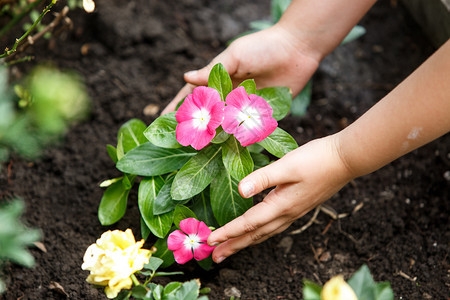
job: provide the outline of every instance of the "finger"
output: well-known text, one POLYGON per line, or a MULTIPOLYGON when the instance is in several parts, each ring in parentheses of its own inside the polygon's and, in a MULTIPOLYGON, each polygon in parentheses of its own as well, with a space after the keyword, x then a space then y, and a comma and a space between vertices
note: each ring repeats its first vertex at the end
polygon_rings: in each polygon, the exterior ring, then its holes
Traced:
POLYGON ((222 64, 230 75, 230 76, 235 72, 232 68, 232 60, 227 49, 221 53, 216 57, 206 66, 201 69, 197 70, 190 71, 184 74, 184 80, 189 83, 196 85, 207 85, 210 72, 215 65, 219 63, 223 63, 222 64))
POLYGON ((284 222, 280 224, 279 222, 275 222, 272 224, 267 224, 266 226, 262 227, 254 233, 249 233, 243 236, 237 238, 231 239, 216 247, 212 255, 213 260, 217 263, 221 263, 225 259, 230 256, 249 246, 263 242, 273 236, 284 231, 290 226, 292 222, 284 222))
POLYGON ((161 115, 163 115, 167 113, 175 111, 176 107, 180 101, 184 99, 188 94, 192 93, 192 90, 196 87, 193 85, 188 83, 181 89, 180 90, 174 98, 164 109, 161 113, 161 115))
POLYGON ((284 205, 277 200, 279 196, 275 190, 272 190, 263 201, 252 207, 242 215, 233 220, 221 227, 211 233, 208 239, 208 244, 212 246, 222 243, 229 239, 241 236, 245 234, 250 233, 282 216, 285 212, 284 205))
POLYGON ((289 183, 295 181, 295 179, 292 175, 293 173, 291 169, 295 164, 290 163, 287 157, 283 157, 283 158, 265 167, 259 169, 253 172, 247 176, 240 182, 239 187, 239 192, 244 198, 248 198, 266 189, 280 184, 289 183))

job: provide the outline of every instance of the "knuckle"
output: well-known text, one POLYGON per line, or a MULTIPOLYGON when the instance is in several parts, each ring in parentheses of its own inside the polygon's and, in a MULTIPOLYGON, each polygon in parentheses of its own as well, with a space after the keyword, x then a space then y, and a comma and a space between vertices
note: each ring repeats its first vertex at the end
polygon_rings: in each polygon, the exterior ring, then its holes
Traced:
POLYGON ((253 242, 257 242, 264 237, 264 235, 258 232, 253 232, 255 233, 251 233, 250 236, 250 237, 253 242))

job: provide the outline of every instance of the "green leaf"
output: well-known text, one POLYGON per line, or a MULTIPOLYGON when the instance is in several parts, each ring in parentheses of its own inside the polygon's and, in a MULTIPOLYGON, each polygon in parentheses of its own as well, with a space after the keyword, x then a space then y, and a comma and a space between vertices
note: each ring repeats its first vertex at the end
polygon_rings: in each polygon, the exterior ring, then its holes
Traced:
POLYGON ((127 300, 129 299, 131 295, 131 291, 127 290, 122 290, 114 300, 127 300))
POLYGON ((163 260, 164 262, 160 267, 160 268, 164 268, 168 267, 174 263, 175 261, 172 251, 168 250, 167 243, 167 237, 163 239, 158 239, 153 246, 158 250, 153 254, 152 258, 153 257, 157 257, 163 260))
POLYGON ((175 110, 176 112, 179 108, 184 102, 186 98, 185 96, 181 101, 177 103, 175 110))
POLYGON ((141 145, 128 152, 123 158, 119 160, 116 166, 121 172, 144 176, 155 176, 165 174, 179 169, 193 156, 197 154, 197 152, 187 147, 176 149, 169 149, 158 147, 148 142, 141 145))
POLYGON ((273 110, 273 116, 277 121, 282 119, 286 116, 290 109, 292 101, 292 95, 290 89, 286 87, 272 87, 268 88, 261 89, 256 91, 256 95, 260 96, 266 100, 269 103, 273 110))
POLYGON ((137 285, 139 286, 134 286, 131 291, 133 297, 137 298, 138 299, 142 299, 146 296, 148 291, 146 287, 143 285, 137 285))
POLYGON ((374 292, 375 296, 374 300, 394 300, 394 295, 389 282, 379 282, 381 283, 376 283, 374 292))
POLYGON ((147 140, 143 133, 147 126, 146 127, 145 123, 138 119, 131 119, 121 126, 118 132, 118 139, 122 134, 123 140, 122 142, 124 153, 126 153, 136 147, 147 142, 147 140))
POLYGON ((256 31, 260 31, 269 28, 274 25, 271 21, 259 20, 254 21, 250 22, 249 27, 254 30, 256 31))
POLYGON ((176 295, 176 299, 191 300, 196 300, 199 295, 199 288, 200 288, 196 280, 191 280, 191 281, 183 283, 183 285, 177 290, 176 295))
POLYGON ((142 217, 140 220, 141 235, 144 240, 147 240, 151 232, 150 230, 143 219, 142 217))
POLYGON ((272 134, 271 134, 261 142, 258 142, 258 144, 265 148, 268 152, 277 157, 280 158, 289 152, 297 148, 298 146, 294 138, 285 131, 278 127, 277 127, 272 134))
POLYGON ((164 214, 170 212, 172 212, 172 221, 173 219, 173 211, 178 203, 178 201, 174 201, 171 196, 170 192, 173 184, 174 176, 170 176, 166 181, 162 187, 155 200, 154 201, 153 210, 153 214, 156 215, 164 214))
POLYGON ((125 174, 124 174, 123 178, 122 183, 125 189, 131 189, 134 183, 134 181, 136 177, 135 175, 125 174))
POLYGON ((167 295, 173 293, 175 293, 182 285, 182 283, 181 282, 173 281, 171 282, 169 282, 164 288, 164 293, 162 294, 167 295))
POLYGON ((109 156, 113 161, 115 163, 117 163, 118 159, 117 154, 117 149, 113 146, 109 144, 108 143, 106 147, 107 151, 107 152, 109 156))
POLYGON ((176 271, 174 272, 157 272, 156 271, 155 276, 167 276, 180 275, 184 275, 184 273, 180 271, 176 271))
POLYGON ((291 107, 291 114, 295 116, 299 116, 300 117, 305 115, 311 100, 312 90, 312 80, 309 80, 305 86, 299 94, 293 99, 291 107))
POLYGON ((269 157, 263 154, 259 153, 253 153, 251 152, 250 154, 254 162, 254 170, 267 166, 270 162, 269 157))
POLYGON ((123 144, 123 134, 120 134, 118 138, 117 148, 116 151, 117 159, 118 161, 123 158, 125 154, 123 144))
POLYGON ((179 223, 183 220, 189 218, 193 218, 197 219, 197 217, 193 211, 192 211, 187 207, 183 205, 177 205, 175 208, 173 222, 175 226, 179 228, 179 223))
POLYGON ((219 224, 222 226, 232 220, 241 215, 253 205, 252 198, 245 199, 239 194, 238 187, 238 181, 231 177, 231 176, 223 167, 220 174, 213 179, 210 189, 211 191, 211 206, 215 217, 219 224))
POLYGON ((216 130, 216 134, 215 136, 211 142, 215 144, 220 144, 226 141, 230 136, 230 134, 226 133, 220 125, 216 130))
POLYGON ((212 87, 218 91, 221 97, 222 101, 225 101, 225 99, 229 92, 231 92, 232 88, 232 82, 230 77, 223 65, 221 63, 217 63, 212 69, 209 75, 208 83, 208 87, 212 87))
POLYGON ((198 218, 200 220, 204 222, 209 226, 218 227, 218 223, 215 219, 211 206, 210 199, 210 191, 208 186, 206 189, 199 194, 194 196, 189 206, 198 218))
POLYGON ((306 300, 321 300, 320 294, 322 290, 322 287, 315 283, 307 280, 303 280, 303 298, 306 300))
POLYGON ((105 191, 101 200, 98 211, 98 216, 99 220, 102 225, 110 225, 118 221, 122 218, 125 213, 127 204, 127 200, 130 189, 125 189, 122 183, 122 179, 110 185, 105 191))
POLYGON ((149 263, 148 263, 144 265, 144 269, 146 269, 150 270, 154 272, 156 272, 156 270, 165 262, 161 259, 156 257, 151 256, 149 260, 149 263))
POLYGON ((154 289, 153 287, 152 294, 155 300, 160 300, 162 299, 163 289, 162 285, 157 285, 154 289))
POLYGON ((240 144, 234 136, 231 136, 222 146, 222 155, 223 163, 226 169, 231 176, 239 181, 241 180, 253 171, 254 165, 252 158, 247 148, 241 146, 240 144))
POLYGON ((171 195, 174 200, 181 200, 190 198, 204 190, 218 173, 220 164, 222 147, 214 144, 203 149, 195 156, 190 159, 180 170, 176 175, 172 187, 171 195))
POLYGON ((254 144, 252 144, 246 147, 249 151, 249 152, 254 153, 261 153, 264 149, 264 148, 256 143, 254 144))
POLYGON ((170 230, 173 220, 173 212, 171 211, 156 215, 155 216, 154 211, 155 201, 161 189, 164 185, 164 180, 160 176, 154 177, 144 178, 141 182, 139 186, 138 197, 138 203, 140 212, 143 219, 149 230, 156 236, 160 238, 164 238, 170 230))
POLYGON ((144 132, 145 137, 153 144, 160 147, 167 148, 178 148, 182 147, 178 142, 176 138, 176 132, 177 122, 175 116, 175 112, 171 112, 163 115, 159 117, 154 121, 148 127, 144 132))
POLYGON ((197 262, 200 267, 205 270, 208 271, 210 270, 213 264, 213 261, 211 256, 208 256, 208 257, 202 260, 198 261, 197 262))
POLYGON ((354 26, 352 29, 344 39, 341 43, 341 45, 348 43, 357 39, 366 33, 366 29, 363 27, 359 25, 354 26))
POLYGON ((272 0, 271 5, 271 11, 272 19, 274 23, 278 22, 284 12, 287 8, 291 2, 291 0, 272 0))
POLYGON ((365 299, 370 300, 374 299, 374 295, 375 283, 371 275, 368 267, 364 264, 358 271, 354 273, 352 277, 348 280, 348 284, 352 287, 358 299, 365 300, 365 299))
POLYGON ((246 93, 250 95, 251 94, 256 94, 256 84, 254 80, 252 79, 248 79, 244 81, 237 87, 243 86, 245 89, 246 93))

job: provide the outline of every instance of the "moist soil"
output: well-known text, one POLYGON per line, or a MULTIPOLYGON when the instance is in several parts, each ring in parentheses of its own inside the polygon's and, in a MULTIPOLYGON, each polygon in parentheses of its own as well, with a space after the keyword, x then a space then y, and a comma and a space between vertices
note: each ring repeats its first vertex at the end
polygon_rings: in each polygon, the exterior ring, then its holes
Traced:
MULTIPOLYGON (((74 69, 84 76, 93 103, 92 114, 88 120, 73 127, 61 143, 45 151, 41 159, 31 162, 15 157, 3 166, 0 176, 1 196, 19 196, 25 200, 27 210, 23 218, 28 225, 42 229, 45 252, 35 248, 29 249, 36 259, 36 265, 32 270, 8 263, 4 271, 8 290, 0 299, 106 299, 103 293, 84 282, 88 274, 80 268, 85 250, 106 230, 132 228, 139 238, 139 216, 135 189, 130 195, 125 217, 115 225, 102 227, 97 218, 97 210, 103 191, 98 185, 103 180, 117 176, 118 172, 106 152, 105 144, 115 144, 117 129, 130 118, 140 118, 149 125, 159 114, 144 114, 144 108, 150 104, 160 112, 183 85, 182 73, 204 66, 224 48, 229 39, 246 30, 250 21, 270 18, 270 3, 266 1, 220 1, 204 0, 132 1, 97 1, 97 12, 88 15, 81 11, 72 11, 69 15, 74 24, 73 30, 52 41, 40 41, 28 50, 37 58, 34 62, 14 67, 15 74, 25 73, 33 64, 47 62, 64 69, 74 69)), ((288 233, 305 225, 312 216, 312 212, 295 222, 288 230, 260 244, 243 250, 206 272, 193 263, 172 268, 186 273, 176 280, 201 279, 202 285, 211 288, 210 299, 228 299, 233 295, 245 299, 302 299, 302 279, 308 279, 322 284, 335 274, 343 274, 347 280, 363 263, 368 265, 376 281, 390 281, 397 299, 449 299, 449 223, 450 137, 447 135, 403 157, 374 173, 355 180, 325 203, 338 213, 349 215, 336 221, 323 211, 308 229, 296 236, 288 233)), ((379 1, 360 23, 368 32, 356 41, 340 47, 325 59, 314 76, 312 102, 304 117, 287 116, 279 125, 292 134, 300 145, 314 139, 335 133, 359 117, 423 62, 434 50, 417 25, 397 1, 379 1)))

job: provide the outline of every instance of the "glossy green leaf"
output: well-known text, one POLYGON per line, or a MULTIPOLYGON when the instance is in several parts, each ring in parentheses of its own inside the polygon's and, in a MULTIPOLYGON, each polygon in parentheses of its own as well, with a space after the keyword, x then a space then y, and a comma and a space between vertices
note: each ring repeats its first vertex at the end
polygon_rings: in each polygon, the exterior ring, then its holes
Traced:
POLYGON ((272 0, 271 5, 271 10, 272 20, 274 23, 278 22, 284 12, 287 8, 291 2, 291 0, 272 0))
POLYGON ((113 146, 109 144, 108 143, 106 147, 107 151, 107 152, 109 156, 113 161, 115 163, 117 163, 118 160, 117 155, 117 149, 113 146))
POLYGON ((249 152, 254 153, 261 153, 264 149, 264 148, 256 143, 254 144, 252 144, 246 147, 249 151, 249 152))
POLYGON ((352 29, 347 35, 341 43, 341 45, 348 43, 357 39, 366 33, 366 29, 363 27, 359 25, 354 26, 352 29))
POLYGON ((164 288, 164 295, 169 295, 167 294, 175 293, 182 285, 182 283, 181 282, 173 281, 171 282, 169 282, 164 288))
POLYGON ((178 203, 179 205, 179 201, 174 201, 172 198, 170 193, 174 178, 174 176, 169 176, 166 180, 160 191, 157 196, 154 202, 153 210, 153 214, 156 215, 164 214, 169 212, 173 212, 173 211, 178 203))
POLYGON ((289 152, 297 148, 298 146, 294 138, 285 131, 278 127, 277 127, 274 132, 267 137, 267 138, 260 142, 257 143, 265 148, 268 152, 277 157, 280 158, 289 152))
MULTIPOLYGON (((259 20, 254 21, 250 22, 249 27, 255 31, 259 31, 270 28, 270 27, 274 25, 271 21, 259 20)), ((250 32, 248 34, 252 33, 254 32, 250 32)))
POLYGON ((216 134, 215 136, 211 142, 212 143, 216 144, 220 144, 226 141, 230 136, 230 134, 226 133, 222 128, 220 125, 216 130, 216 134))
POLYGON ((194 212, 198 219, 206 223, 207 226, 218 227, 218 223, 215 219, 211 206, 210 199, 210 190, 208 186, 206 189, 199 194, 193 197, 189 205, 190 209, 194 212))
POLYGON ((142 285, 137 285, 139 286, 134 286, 131 291, 133 297, 135 297, 137 299, 142 299, 146 296, 148 291, 146 287, 142 285))
POLYGON ((144 265, 144 269, 146 269, 150 270, 154 272, 156 272, 156 270, 165 262, 160 258, 151 256, 149 260, 149 263, 148 263, 144 265))
POLYGON ((219 175, 215 177, 211 183, 210 191, 211 201, 211 205, 214 215, 220 226, 222 226, 232 220, 241 215, 253 205, 252 198, 245 199, 239 194, 238 187, 238 181, 231 177, 231 175, 223 168, 219 175))
POLYGON ((172 187, 171 195, 174 200, 178 200, 189 199, 202 191, 209 185, 211 181, 218 173, 221 159, 221 153, 222 147, 214 144, 203 149, 195 156, 190 159, 180 170, 176 175, 172 187))
POLYGON ((141 237, 146 241, 151 233, 150 229, 148 227, 142 217, 140 220, 141 237))
POLYGON ((124 174, 122 181, 122 183, 125 189, 131 189, 134 183, 134 181, 136 177, 135 175, 128 174, 124 174))
POLYGON ((99 220, 102 225, 110 225, 120 220, 123 216, 126 210, 128 194, 129 194, 129 190, 125 189, 122 183, 122 179, 110 185, 105 191, 101 200, 98 211, 98 216, 99 220))
POLYGON ((239 142, 233 135, 222 146, 222 155, 223 163, 226 169, 230 175, 234 178, 239 181, 241 180, 253 171, 254 163, 250 154, 247 148, 241 146, 239 142))
POLYGON ((348 280, 348 284, 352 287, 358 299, 362 299, 373 300, 374 298, 374 293, 375 283, 370 273, 369 269, 367 265, 363 265, 359 270, 354 273, 352 277, 348 280))
POLYGON ((212 87, 218 91, 221 97, 222 101, 225 101, 225 99, 229 92, 231 92, 232 88, 232 82, 230 77, 228 73, 224 67, 221 63, 217 63, 212 69, 209 75, 208 83, 208 87, 212 87))
POLYGON ((176 298, 173 299, 192 300, 196 300, 199 295, 199 288, 200 288, 196 280, 190 280, 192 281, 184 282, 183 285, 177 290, 176 294, 176 298))
POLYGON ((174 213, 174 217, 173 222, 176 227, 179 228, 179 223, 183 220, 189 218, 193 218, 197 219, 197 217, 194 212, 187 207, 183 205, 177 205, 175 208, 174 213))
POLYGON ((167 237, 163 239, 158 239, 153 246, 158 250, 153 254, 154 257, 158 257, 164 261, 160 268, 165 268, 173 264, 175 261, 172 251, 168 250, 167 243, 167 237))
POLYGON ((304 280, 303 283, 303 298, 309 300, 321 300, 320 294, 322 290, 322 287, 315 283, 307 280, 304 280))
POLYGON ((177 149, 170 149, 158 147, 148 142, 141 145, 128 152, 123 158, 119 160, 116 166, 121 172, 144 176, 156 176, 172 172, 180 168, 192 157, 198 153, 191 148, 185 147, 177 149))
POLYGON ((238 87, 242 86, 244 87, 247 94, 256 94, 256 84, 254 80, 252 79, 248 79, 240 83, 238 87))
POLYGON ((123 145, 123 134, 120 134, 118 138, 117 148, 116 151, 117 159, 118 161, 124 157, 125 153, 123 145))
POLYGON ((197 262, 200 267, 205 270, 208 271, 210 270, 213 264, 213 261, 211 256, 208 256, 208 257, 202 260, 198 261, 197 262))
POLYGON ((178 142, 176 138, 176 132, 177 122, 175 116, 175 112, 171 112, 163 115, 159 117, 154 121, 150 124, 144 132, 145 137, 153 144, 160 147, 167 148, 178 148, 182 147, 178 142))
POLYGON ((154 300, 160 300, 162 299, 163 289, 162 285, 157 285, 154 289, 153 287, 152 293, 154 300))
POLYGON ((124 153, 126 153, 132 149, 138 146, 147 142, 147 140, 143 133, 147 126, 146 127, 145 123, 138 119, 131 119, 121 126, 118 132, 118 137, 123 136, 123 141, 122 141, 124 153))
POLYGON ((169 212, 163 213, 156 215, 154 213, 154 208, 157 197, 159 194, 161 189, 164 185, 164 180, 159 176, 153 177, 144 178, 141 182, 139 186, 138 197, 138 203, 140 212, 143 219, 149 230, 156 236, 160 238, 164 238, 170 230, 173 220, 173 212, 170 210, 169 212))
POLYGON ((260 96, 266 100, 271 106, 273 110, 273 116, 277 121, 282 119, 286 116, 290 109, 292 101, 292 95, 290 89, 286 87, 272 87, 268 88, 261 89, 256 91, 256 95, 260 96))
POLYGON ((299 116, 300 117, 305 115, 308 107, 310 103, 312 95, 312 80, 309 80, 305 86, 299 94, 293 99, 291 107, 291 114, 295 116, 299 116))
POLYGON ((381 283, 376 283, 374 290, 374 299, 377 300, 394 300, 394 296, 393 291, 389 282, 379 282, 381 283))
POLYGON ((269 157, 261 153, 253 153, 251 152, 250 154, 254 162, 254 170, 267 166, 270 162, 269 157))

